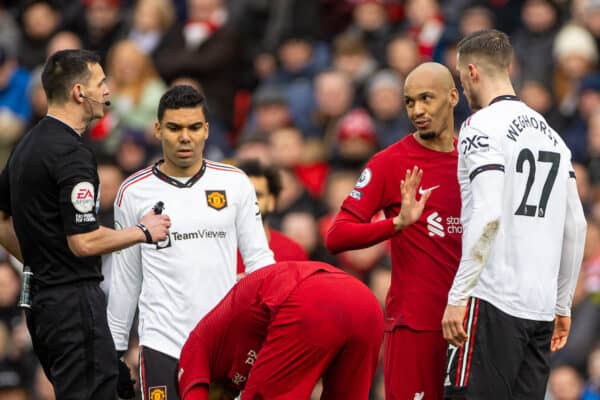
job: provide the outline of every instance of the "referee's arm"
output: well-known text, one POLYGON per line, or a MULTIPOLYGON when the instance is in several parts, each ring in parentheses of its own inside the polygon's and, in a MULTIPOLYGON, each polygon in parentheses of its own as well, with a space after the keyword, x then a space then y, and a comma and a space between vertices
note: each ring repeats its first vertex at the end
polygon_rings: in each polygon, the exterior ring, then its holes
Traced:
POLYGON ((14 228, 11 215, 10 198, 9 169, 9 162, 0 174, 0 245, 20 261, 23 262, 23 259, 18 241, 14 228))
MULTIPOLYGON (((76 256, 81 257, 100 255, 124 249, 135 244, 148 242, 148 238, 142 229, 138 226, 133 226, 120 230, 116 230, 100 226, 99 228, 89 232, 75 234, 67 236, 67 241, 70 249, 76 256)), ((149 233, 151 238, 151 242, 155 243, 166 239, 170 222, 169 216, 163 215, 155 215, 151 209, 141 220, 141 224, 146 228, 149 233)))
POLYGON ((12 218, 8 214, 3 211, 0 211, 0 245, 3 247, 11 254, 20 261, 23 262, 23 260, 18 241, 12 222, 12 218))

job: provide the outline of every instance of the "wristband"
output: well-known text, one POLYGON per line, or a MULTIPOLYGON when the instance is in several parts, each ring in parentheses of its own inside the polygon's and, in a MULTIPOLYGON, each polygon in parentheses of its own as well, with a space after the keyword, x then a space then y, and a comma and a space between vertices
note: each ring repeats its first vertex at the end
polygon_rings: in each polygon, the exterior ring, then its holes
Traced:
POLYGON ((137 227, 142 230, 142 231, 144 234, 146 239, 146 243, 151 244, 153 243, 153 240, 151 235, 149 231, 145 225, 141 223, 136 224, 136 228, 137 227))

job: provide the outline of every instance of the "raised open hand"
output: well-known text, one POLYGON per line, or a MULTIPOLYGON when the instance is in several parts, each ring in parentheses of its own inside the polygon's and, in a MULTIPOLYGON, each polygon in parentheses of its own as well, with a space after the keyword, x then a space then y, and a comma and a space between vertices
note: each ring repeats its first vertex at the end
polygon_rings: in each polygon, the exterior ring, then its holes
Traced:
POLYGON ((405 177, 400 183, 400 189, 402 198, 402 202, 400 212, 393 220, 396 230, 400 230, 408 226, 417 221, 420 217, 433 188, 431 188, 420 193, 420 200, 415 199, 419 188, 421 180, 424 171, 415 165, 412 170, 408 169, 406 172, 405 177))

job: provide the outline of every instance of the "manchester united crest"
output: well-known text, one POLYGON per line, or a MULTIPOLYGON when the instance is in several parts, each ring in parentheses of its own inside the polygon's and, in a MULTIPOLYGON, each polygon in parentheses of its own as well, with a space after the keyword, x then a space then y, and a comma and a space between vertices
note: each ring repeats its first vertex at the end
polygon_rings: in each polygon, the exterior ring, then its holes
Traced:
POLYGON ((167 390, 166 386, 159 386, 157 387, 150 387, 149 390, 149 400, 167 400, 167 396, 166 394, 167 390))
POLYGON ((208 205, 212 208, 219 211, 223 209, 227 206, 227 199, 225 191, 218 191, 206 191, 206 197, 208 205))

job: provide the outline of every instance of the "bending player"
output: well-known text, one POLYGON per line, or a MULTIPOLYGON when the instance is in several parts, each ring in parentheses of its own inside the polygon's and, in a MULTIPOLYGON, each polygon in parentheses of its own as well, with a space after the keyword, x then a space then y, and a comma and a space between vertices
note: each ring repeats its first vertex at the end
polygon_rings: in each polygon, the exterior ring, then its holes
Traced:
POLYGON ((233 399, 244 389, 242 399, 308 399, 319 377, 323 377, 323 399, 367 400, 383 335, 383 314, 376 298, 364 284, 329 264, 307 261, 303 262, 280 262, 259 270, 242 279, 213 310, 202 319, 191 333, 181 352, 178 373, 180 395, 183 400, 205 400, 214 395, 221 399, 233 399))

